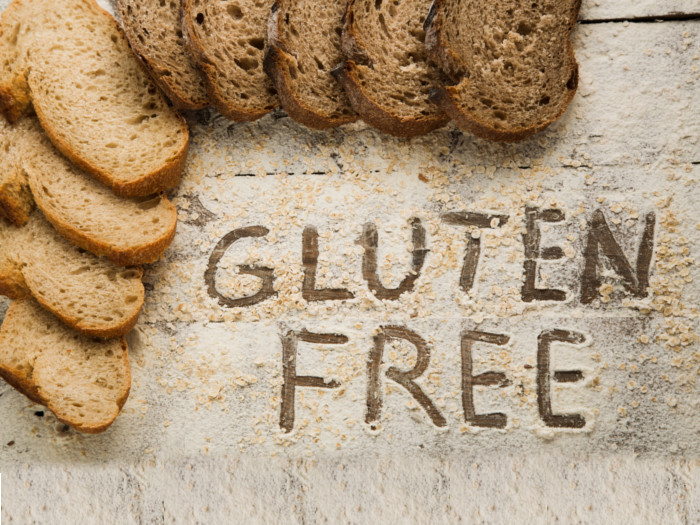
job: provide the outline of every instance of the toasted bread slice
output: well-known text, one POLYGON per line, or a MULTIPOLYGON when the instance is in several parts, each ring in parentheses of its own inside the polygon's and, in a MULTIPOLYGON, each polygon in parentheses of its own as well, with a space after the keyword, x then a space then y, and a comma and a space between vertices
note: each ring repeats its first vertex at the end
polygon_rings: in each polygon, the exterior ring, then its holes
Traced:
POLYGON ((279 96, 282 106, 291 118, 311 128, 326 129, 355 121, 358 117, 341 85, 331 76, 331 71, 342 59, 341 45, 342 21, 347 5, 347 0, 334 0, 323 2, 312 0, 277 0, 272 8, 268 25, 268 44, 264 64, 265 70, 272 79, 279 96))
POLYGON ((342 38, 342 47, 346 60, 334 69, 334 73, 345 89, 355 110, 365 122, 385 133, 401 137, 418 136, 440 127, 448 122, 448 118, 441 109, 429 100, 430 90, 444 81, 444 74, 428 59, 424 43, 423 23, 430 7, 430 0, 409 0, 400 3, 390 0, 350 0, 346 14, 342 38))
POLYGON ((210 105, 202 77, 185 51, 181 20, 181 0, 171 0, 160 2, 154 2, 150 0, 119 0, 118 6, 124 31, 132 48, 140 58, 153 79, 177 108, 189 110, 201 109, 210 105))
POLYGON ((450 77, 452 83, 437 90, 433 98, 455 122, 459 127, 485 139, 500 141, 518 141, 543 130, 562 115, 575 93, 578 83, 578 69, 569 35, 575 27, 581 0, 545 0, 535 3, 525 3, 514 0, 492 3, 481 0, 435 0, 426 24, 426 45, 430 55, 450 77))
POLYGON ((92 0, 74 0, 70 2, 55 2, 47 0, 15 0, 0 18, 0 109, 9 120, 17 120, 32 104, 42 126, 57 148, 77 165, 123 196, 145 196, 176 186, 183 168, 188 147, 189 133, 185 121, 168 104, 136 59, 115 20, 92 0))
POLYGON ((200 0, 182 0, 183 29, 187 48, 195 63, 202 72, 208 92, 213 103, 222 115, 234 121, 253 121, 263 116, 280 104, 272 83, 263 70, 263 64, 267 22, 272 0, 222 0, 215 2, 200 0))
POLYGON ((60 236, 39 211, 35 211, 26 225, 20 229, 0 219, 0 292, 12 298, 21 298, 30 294, 43 306, 69 326, 86 335, 108 338, 124 335, 130 331, 137 321, 144 299, 144 288, 141 281, 142 271, 140 267, 122 268, 103 258, 98 257, 71 244, 60 236))
POLYGON ((124 338, 101 341, 79 335, 65 326, 31 299, 13 302, 7 312, 0 331, 0 374, 6 381, 35 402, 47 406, 59 420, 82 432, 98 433, 107 429, 116 418, 127 399, 131 383, 127 344, 124 338))

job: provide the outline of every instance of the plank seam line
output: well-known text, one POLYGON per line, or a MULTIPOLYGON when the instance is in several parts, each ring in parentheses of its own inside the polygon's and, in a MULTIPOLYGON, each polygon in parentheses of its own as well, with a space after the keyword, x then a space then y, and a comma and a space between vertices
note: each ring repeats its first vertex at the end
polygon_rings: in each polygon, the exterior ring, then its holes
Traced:
POLYGON ((586 25, 608 23, 622 23, 626 22, 633 23, 650 23, 668 21, 687 21, 700 20, 700 12, 686 13, 673 12, 663 15, 654 15, 623 18, 586 19, 577 21, 581 24, 586 25))

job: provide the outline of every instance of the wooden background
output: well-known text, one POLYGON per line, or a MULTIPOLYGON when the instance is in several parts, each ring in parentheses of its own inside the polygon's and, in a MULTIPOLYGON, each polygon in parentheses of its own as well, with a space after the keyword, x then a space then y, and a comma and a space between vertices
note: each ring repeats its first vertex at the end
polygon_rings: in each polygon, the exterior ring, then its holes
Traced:
MULTIPOLYGON (((698 421, 698 343, 670 345, 677 326, 697 335, 700 272, 694 263, 700 237, 700 7, 697 0, 584 0, 574 43, 581 70, 580 89, 564 117, 544 133, 517 145, 496 145, 477 140, 450 126, 412 142, 385 137, 360 124, 323 134, 301 128, 279 111, 253 124, 231 124, 210 110, 187 115, 194 140, 183 183, 172 195, 180 211, 179 235, 164 260, 146 269, 148 300, 136 331, 130 336, 133 388, 122 415, 104 435, 82 436, 64 428, 53 416, 4 384, 0 385, 0 472, 2 476, 2 518, 5 523, 339 523, 393 522, 438 523, 694 523, 700 520, 700 427, 698 421), (683 268, 664 268, 668 260, 658 253, 653 274, 681 282, 653 292, 678 307, 674 312, 645 314, 624 306, 619 297, 591 313, 574 300, 531 310, 516 302, 512 317, 479 319, 499 298, 461 304, 455 315, 454 296, 432 300, 430 316, 374 305, 365 311, 295 310, 286 304, 232 313, 207 296, 203 276, 212 247, 230 229, 254 223, 281 230, 276 241, 255 248, 273 263, 298 261, 301 227, 309 222, 321 228, 337 225, 340 237, 358 234, 366 217, 376 217, 388 246, 404 248, 405 218, 417 209, 431 228, 443 212, 470 207, 507 212, 513 225, 484 256, 498 258, 501 250, 517 252, 524 205, 560 205, 572 218, 558 234, 571 236, 572 264, 549 277, 575 289, 583 240, 579 221, 598 206, 610 214, 616 202, 628 205, 622 213, 654 211, 659 218, 657 249, 690 250, 683 268), (511 377, 528 379, 521 366, 532 357, 533 339, 541 325, 569 323, 595 340, 585 357, 568 353, 561 366, 576 365, 600 379, 601 390, 588 382, 578 390, 560 392, 562 409, 583 410, 590 423, 582 432, 549 433, 538 421, 534 397, 516 407, 515 387, 493 405, 523 422, 503 432, 464 433, 459 420, 460 406, 446 398, 447 432, 428 425, 424 413, 386 402, 393 417, 377 437, 358 426, 346 431, 350 439, 336 450, 334 433, 349 417, 363 418, 363 381, 348 387, 347 400, 337 404, 316 397, 299 409, 300 422, 316 403, 331 432, 310 423, 289 439, 281 437, 276 419, 280 405, 267 406, 264 395, 279 389, 279 320, 333 330, 342 327, 368 349, 370 328, 388 319, 412 324, 438 348, 451 345, 464 325, 513 333, 511 377), (646 345, 638 340, 646 332, 669 336, 646 345), (648 385, 659 400, 641 394, 630 382, 648 385), (658 358, 658 367, 639 355, 658 358)), ((448 248, 462 237, 442 225, 430 229, 433 253, 449 253, 458 262, 461 251, 448 248)), ((496 285, 518 287, 508 272, 484 272, 480 291, 496 285)), ((420 289, 426 295, 450 288, 439 267, 427 271, 436 287, 420 289)), ((435 352, 446 378, 460 364, 455 358, 435 352)), ((623 241, 626 254, 635 253, 637 234, 623 241)), ((338 366, 363 371, 365 357, 338 366)), ((291 287, 298 274, 282 281, 291 287)), ((8 304, 0 300, 0 318, 8 304)))

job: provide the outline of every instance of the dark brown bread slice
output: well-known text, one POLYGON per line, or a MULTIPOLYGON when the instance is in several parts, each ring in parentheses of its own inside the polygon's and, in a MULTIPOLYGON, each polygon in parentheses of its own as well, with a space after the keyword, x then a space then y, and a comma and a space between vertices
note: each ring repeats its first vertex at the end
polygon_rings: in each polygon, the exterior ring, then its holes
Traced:
POLYGON ((543 130, 562 115, 575 93, 578 83, 578 69, 570 38, 578 16, 580 0, 539 0, 535 2, 508 0, 492 3, 481 0, 435 0, 426 24, 426 45, 430 55, 450 77, 453 84, 437 89, 433 98, 460 127, 482 138, 499 141, 518 141, 543 130))
POLYGON ((141 281, 142 271, 140 267, 122 268, 107 260, 80 249, 62 238, 40 213, 35 210, 26 226, 18 228, 0 219, 0 293, 16 299, 31 295, 44 307, 72 328, 86 335, 107 338, 124 335, 130 331, 136 323, 144 301, 144 288, 141 281))
POLYGON ((46 132, 56 147, 74 163, 123 196, 145 196, 176 186, 185 162, 189 139, 188 128, 183 118, 168 104, 134 56, 120 28, 113 18, 92 0, 73 0, 67 3, 48 0, 15 0, 0 16, 0 109, 7 118, 14 121, 32 106, 46 132))
POLYGON ((80 335, 64 326, 54 317, 39 306, 34 300, 28 299, 13 302, 7 312, 0 331, 0 375, 11 385, 35 402, 47 406, 59 420, 82 432, 98 433, 107 429, 117 417, 129 394, 131 379, 127 344, 124 338, 100 341, 80 335))
POLYGON ((156 2, 152 0, 119 0, 118 5, 123 27, 132 49, 140 58, 153 79, 178 109, 195 110, 207 107, 210 103, 201 75, 185 51, 181 19, 181 0, 165 0, 156 2))
POLYGON ((350 0, 347 10, 342 38, 343 51, 347 59, 333 71, 348 94, 353 107, 364 121, 383 132, 400 137, 409 137, 424 134, 445 124, 449 119, 440 108, 429 100, 430 90, 444 81, 443 73, 428 59, 425 47, 423 25, 431 0, 350 0))
POLYGON ((272 8, 268 25, 268 44, 264 64, 265 70, 272 79, 279 96, 282 106, 291 118, 311 128, 326 129, 355 121, 358 117, 341 85, 331 76, 331 71, 342 59, 341 45, 342 21, 348 0, 329 0, 322 2, 315 0, 277 0, 272 8))
POLYGON ((187 48, 195 63, 202 72, 206 88, 213 103, 222 115, 236 121, 253 121, 265 115, 280 104, 272 82, 263 70, 263 63, 267 21, 273 0, 221 0, 217 1, 195 0, 183 0, 182 7, 183 31, 187 48))

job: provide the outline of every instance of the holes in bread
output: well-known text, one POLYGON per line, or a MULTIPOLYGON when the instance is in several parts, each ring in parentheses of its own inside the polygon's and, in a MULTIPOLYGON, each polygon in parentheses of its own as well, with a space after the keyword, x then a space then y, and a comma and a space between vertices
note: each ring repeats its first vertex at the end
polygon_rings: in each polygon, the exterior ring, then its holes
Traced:
POLYGON ((381 13, 378 18, 379 18, 379 22, 381 26, 383 31, 386 35, 386 36, 390 38, 390 35, 383 13, 381 13))
POLYGON ((375 0, 375 10, 380 10, 383 2, 383 0, 375 0))
POLYGON ((234 4, 227 6, 227 12, 233 19, 238 20, 242 19, 244 15, 242 10, 239 5, 234 4))
POLYGON ((199 25, 203 25, 204 21, 204 17, 203 13, 198 13, 195 18, 196 21, 199 25))
POLYGON ((258 65, 258 60, 254 58, 248 57, 244 57, 240 58, 237 58, 233 61, 242 69, 247 72, 253 71, 253 70, 257 69, 258 65))
POLYGON ((505 121, 507 117, 506 113, 500 110, 494 110, 493 113, 494 117, 502 121, 505 121))
POLYGON ((538 103, 541 106, 548 105, 550 102, 550 97, 546 95, 542 97, 541 98, 538 103))
POLYGON ((517 33, 518 33, 523 36, 526 36, 532 33, 533 29, 533 28, 528 22, 524 21, 523 21, 518 24, 518 25, 516 29, 517 33))
POLYGON ((263 38, 252 38, 247 42, 253 47, 259 50, 263 50, 264 49, 264 45, 265 43, 263 38))

